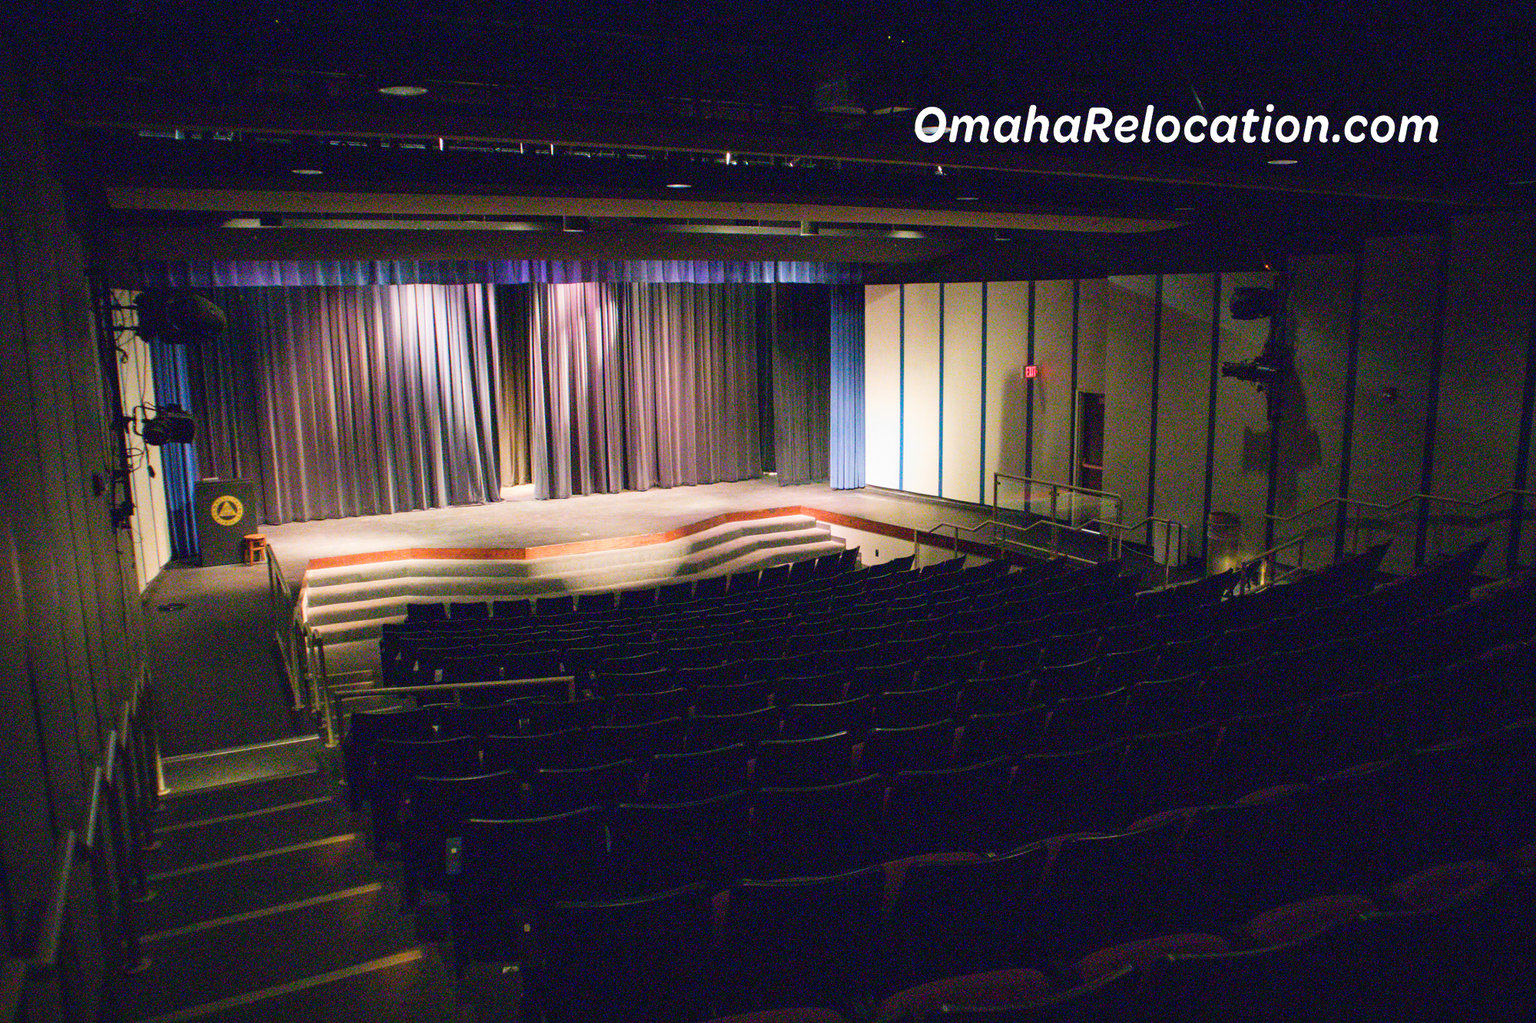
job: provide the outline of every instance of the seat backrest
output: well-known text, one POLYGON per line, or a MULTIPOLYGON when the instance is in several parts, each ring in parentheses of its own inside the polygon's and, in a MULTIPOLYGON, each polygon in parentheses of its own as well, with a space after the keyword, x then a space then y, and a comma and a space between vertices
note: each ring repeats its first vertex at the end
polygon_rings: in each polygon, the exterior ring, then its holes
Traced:
POLYGON ((447 776, 453 775, 462 776, 480 773, 481 764, 477 739, 471 735, 456 738, 421 741, 383 740, 376 745, 374 753, 374 777, 376 781, 400 783, 414 776, 426 775, 447 776))
POLYGON ((875 699, 874 720, 883 727, 898 727, 951 718, 956 714, 959 691, 958 682, 950 681, 927 689, 884 692, 875 699))
POLYGON ((742 881, 730 889, 727 933, 760 949, 778 954, 795 949, 819 959, 834 959, 851 954, 869 954, 879 925, 884 886, 884 871, 877 865, 827 876, 742 881))
POLYGON ((771 787, 819 785, 845 781, 852 772, 852 750, 854 739, 852 733, 844 730, 805 738, 771 740, 759 742, 754 759, 753 782, 756 787, 771 787))
POLYGON ((643 723, 592 727, 587 733, 587 743, 594 760, 609 762, 620 759, 633 759, 645 765, 656 754, 682 751, 685 729, 685 721, 679 716, 643 723))
POLYGON ((546 814, 593 805, 610 806, 631 800, 635 797, 638 768, 634 760, 620 760, 607 763, 573 768, 541 768, 528 778, 527 803, 532 812, 546 814))
POLYGON ((961 759, 973 761, 990 759, 999 755, 1014 756, 1035 754, 1039 751, 1050 710, 1049 706, 1043 703, 999 713, 974 714, 963 724, 958 748, 961 759))
POLYGON ((466 899, 504 904, 530 904, 576 895, 600 880, 608 868, 608 835, 602 807, 591 806, 562 813, 535 817, 504 819, 466 819, 456 867, 466 899))
POLYGON ((525 735, 485 735, 481 741, 484 752, 484 765, 488 771, 512 770, 524 778, 540 767, 573 766, 588 761, 583 729, 570 728, 562 731, 525 735))
POLYGON ((870 730, 863 742, 860 763, 861 770, 891 775, 898 771, 919 769, 934 770, 948 765, 956 731, 953 721, 946 718, 917 725, 898 727, 877 727, 870 730))
POLYGON ((648 801, 665 802, 701 799, 745 788, 748 782, 748 749, 744 742, 713 749, 658 755, 652 760, 645 789, 645 796, 648 801))
POLYGON ((753 750, 760 741, 778 737, 782 710, 776 707, 765 707, 740 713, 713 715, 698 714, 689 721, 688 748, 695 750, 712 749, 741 743, 753 750))
POLYGON ((873 711, 873 699, 863 696, 833 703, 788 705, 783 710, 782 733, 786 739, 798 739, 822 736, 841 731, 860 736, 870 727, 873 711))

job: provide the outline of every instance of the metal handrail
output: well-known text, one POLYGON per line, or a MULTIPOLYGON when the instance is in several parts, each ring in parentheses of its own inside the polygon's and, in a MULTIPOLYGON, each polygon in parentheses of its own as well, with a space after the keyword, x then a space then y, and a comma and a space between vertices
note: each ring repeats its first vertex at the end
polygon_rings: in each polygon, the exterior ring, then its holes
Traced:
POLYGON ((54 977, 59 1003, 66 1010, 75 995, 62 971, 61 957, 71 934, 71 892, 82 857, 89 867, 95 896, 95 932, 103 943, 105 968, 100 979, 101 1000, 108 1017, 116 1011, 117 975, 142 970, 146 964, 139 941, 139 915, 134 905, 154 897, 147 884, 142 856, 154 843, 151 819, 161 791, 158 743, 154 726, 154 689, 146 671, 142 669, 117 718, 120 728, 109 733, 92 774, 80 829, 65 831, 58 840, 49 895, 38 925, 35 948, 25 961, 25 983, 54 977))
POLYGON ((1395 511, 1413 502, 1424 501, 1443 504, 1451 504, 1473 508, 1481 507, 1507 497, 1518 497, 1536 498, 1536 491, 1507 488, 1479 500, 1457 498, 1446 495, 1418 493, 1406 496, 1394 502, 1382 503, 1338 496, 1330 498, 1304 510, 1284 516, 1276 514, 1265 516, 1279 524, 1286 524, 1330 507, 1343 506, 1385 512, 1395 511))
MULTIPOLYGON (((1082 525, 1099 525, 1107 531, 1115 531, 1116 535, 1109 550, 1112 558, 1123 556, 1124 541, 1126 534, 1157 525, 1164 527, 1165 551, 1172 548, 1173 537, 1176 531, 1178 538, 1178 550, 1182 551, 1187 528, 1182 522, 1159 516, 1148 516, 1141 521, 1131 524, 1126 524, 1099 519, 1092 520, 1082 525)), ((1166 559, 1163 566, 1164 586, 1170 581, 1173 566, 1170 559, 1166 559)))
POLYGON ((521 679, 507 679, 473 682, 437 683, 415 686, 398 686, 349 689, 344 692, 336 692, 328 688, 322 691, 322 715, 327 747, 334 747, 340 743, 340 704, 347 701, 370 699, 380 696, 412 695, 437 692, 457 692, 462 690, 497 687, 518 688, 553 682, 564 682, 568 687, 568 696, 574 696, 576 677, 571 675, 521 679))

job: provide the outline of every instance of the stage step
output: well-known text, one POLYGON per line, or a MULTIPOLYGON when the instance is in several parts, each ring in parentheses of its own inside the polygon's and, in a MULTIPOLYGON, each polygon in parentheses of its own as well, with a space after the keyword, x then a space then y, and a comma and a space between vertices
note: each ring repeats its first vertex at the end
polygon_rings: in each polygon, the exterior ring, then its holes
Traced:
POLYGON ((305 619, 327 645, 328 664, 333 673, 359 667, 330 658, 331 649, 376 639, 383 623, 403 620, 407 603, 460 600, 482 601, 644 588, 680 581, 753 570, 839 553, 844 544, 810 516, 789 516, 725 524, 679 540, 610 551, 522 561, 410 559, 310 572, 305 619))

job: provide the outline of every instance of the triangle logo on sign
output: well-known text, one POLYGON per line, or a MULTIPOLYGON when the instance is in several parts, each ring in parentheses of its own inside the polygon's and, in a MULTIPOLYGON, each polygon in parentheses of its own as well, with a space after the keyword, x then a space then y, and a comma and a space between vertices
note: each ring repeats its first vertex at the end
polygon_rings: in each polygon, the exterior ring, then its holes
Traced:
POLYGON ((243 504, 235 497, 228 495, 224 495, 217 498, 213 503, 211 510, 211 515, 215 523, 222 526, 231 526, 243 519, 243 504))

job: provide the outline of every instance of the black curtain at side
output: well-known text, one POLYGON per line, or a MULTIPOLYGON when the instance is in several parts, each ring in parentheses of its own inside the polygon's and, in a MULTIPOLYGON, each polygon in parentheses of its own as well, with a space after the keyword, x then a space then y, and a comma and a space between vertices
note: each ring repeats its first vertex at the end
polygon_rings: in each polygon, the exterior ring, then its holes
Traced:
POLYGON ((523 485, 532 482, 530 451, 530 296, 528 287, 523 285, 495 286, 498 372, 494 378, 499 381, 497 407, 500 482, 503 487, 523 485))
POLYGON ((756 308, 752 285, 629 285, 591 283, 532 286, 532 452, 536 495, 543 498, 745 479, 761 474, 757 421, 756 308))
POLYGON ((272 523, 366 515, 498 500, 500 492, 497 394, 498 320, 493 289, 482 285, 396 285, 390 286, 217 289, 209 297, 224 308, 231 324, 224 338, 202 347, 197 374, 201 382, 207 475, 257 479, 264 521, 272 523))
POLYGON ((830 306, 828 289, 822 285, 774 285, 775 328, 772 339, 773 403, 775 462, 780 485, 788 485, 827 480, 829 476, 829 440, 830 306))

